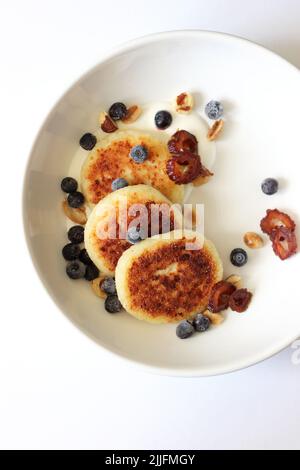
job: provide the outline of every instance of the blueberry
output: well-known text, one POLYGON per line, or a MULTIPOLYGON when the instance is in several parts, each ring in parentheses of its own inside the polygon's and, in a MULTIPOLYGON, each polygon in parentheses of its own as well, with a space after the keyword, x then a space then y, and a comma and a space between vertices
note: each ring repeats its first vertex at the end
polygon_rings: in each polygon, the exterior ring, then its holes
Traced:
POLYGON ((78 187, 78 183, 77 182, 74 178, 70 177, 66 177, 62 179, 61 184, 61 188, 64 192, 69 193, 75 192, 76 191, 78 187))
POLYGON ((126 108, 125 104, 124 104, 120 102, 115 102, 117 103, 112 104, 110 108, 109 109, 109 116, 114 120, 118 120, 122 119, 126 116, 127 112, 127 108, 126 108))
POLYGON ((163 110, 156 112, 156 114, 154 119, 157 128, 163 130, 170 126, 172 122, 172 116, 169 111, 163 110))
POLYGON ((62 254, 65 260, 70 261, 74 260, 78 258, 80 251, 80 246, 72 243, 68 243, 70 244, 65 245, 62 250, 62 254))
POLYGON ((176 330, 176 335, 181 339, 185 339, 189 337, 193 334, 195 330, 194 327, 189 321, 185 320, 181 322, 180 322, 177 327, 176 330))
POLYGON ((85 269, 85 273, 84 276, 87 281, 91 281, 95 279, 99 276, 99 269, 93 264, 88 264, 85 269))
POLYGON ((112 313, 117 313, 121 311, 122 310, 122 306, 117 296, 118 295, 108 295, 106 299, 105 300, 105 308, 107 312, 112 313))
POLYGON ((122 179, 121 177, 114 180, 111 185, 112 191, 116 191, 117 190, 125 187, 128 186, 128 182, 123 178, 122 179))
POLYGON ((69 206, 73 208, 77 208, 84 204, 84 197, 82 193, 77 191, 69 194, 67 199, 69 206))
POLYGON ((93 263, 88 254, 86 249, 85 248, 80 251, 78 258, 83 264, 88 265, 93 264, 93 263))
POLYGON ((84 227, 80 225, 75 225, 70 228, 67 235, 71 243, 76 243, 78 244, 83 242, 84 238, 84 227))
POLYGON ((209 118, 209 119, 216 120, 220 119, 223 114, 223 106, 220 102, 213 100, 208 103, 207 104, 205 108, 205 112, 209 118))
POLYGON ((245 250, 241 248, 237 248, 231 251, 230 258, 231 262, 234 266, 241 267, 247 263, 248 257, 248 256, 245 250))
POLYGON ((130 157, 137 163, 142 163, 147 159, 148 155, 148 151, 145 147, 141 145, 136 145, 138 146, 134 146, 130 151, 130 157))
POLYGON ((196 331, 201 332, 203 332, 207 330, 210 326, 210 322, 209 318, 200 313, 198 314, 197 314, 193 321, 193 325, 196 331))
POLYGON ((106 293, 111 295, 112 294, 116 294, 116 286, 114 278, 106 278, 102 281, 101 285, 101 289, 106 293))
POLYGON ((85 266, 81 263, 77 261, 73 261, 69 263, 68 263, 66 267, 66 272, 69 277, 74 280, 77 279, 79 279, 83 277, 85 272, 85 266))
POLYGON ((261 188, 264 193, 268 195, 272 195, 275 194, 278 190, 278 181, 272 178, 268 178, 264 180, 261 185, 261 188))
POLYGON ((133 226, 129 228, 127 232, 127 239, 130 243, 134 244, 139 242, 146 238, 147 238, 141 229, 135 226, 133 226))
POLYGON ((90 133, 85 133, 80 139, 79 143, 81 147, 85 150, 92 150, 96 144, 97 143, 97 139, 96 136, 90 133))

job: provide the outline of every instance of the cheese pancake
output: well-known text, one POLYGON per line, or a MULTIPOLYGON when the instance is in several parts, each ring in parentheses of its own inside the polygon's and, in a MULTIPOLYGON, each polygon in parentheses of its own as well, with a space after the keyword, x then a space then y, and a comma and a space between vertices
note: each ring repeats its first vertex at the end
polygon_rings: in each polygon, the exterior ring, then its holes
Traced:
POLYGON ((103 197, 112 192, 111 185, 113 180, 122 177, 126 179, 130 185, 143 184, 150 185, 157 189, 173 202, 182 203, 184 195, 184 185, 178 185, 170 180, 166 172, 166 163, 170 158, 166 144, 144 133, 135 131, 117 131, 101 140, 97 145, 88 155, 82 167, 81 176, 81 187, 85 197, 89 205, 96 205, 103 197), (137 145, 142 145, 148 150, 148 158, 142 163, 136 163, 130 156, 130 150, 137 145))
POLYGON ((221 280, 223 272, 222 263, 214 245, 195 231, 177 231, 147 239, 133 246, 123 253, 118 262, 115 275, 118 296, 125 310, 139 319, 154 323, 171 323, 186 319, 205 309, 207 305, 211 289, 215 283, 221 280), (192 243, 191 247, 186 243, 192 243))

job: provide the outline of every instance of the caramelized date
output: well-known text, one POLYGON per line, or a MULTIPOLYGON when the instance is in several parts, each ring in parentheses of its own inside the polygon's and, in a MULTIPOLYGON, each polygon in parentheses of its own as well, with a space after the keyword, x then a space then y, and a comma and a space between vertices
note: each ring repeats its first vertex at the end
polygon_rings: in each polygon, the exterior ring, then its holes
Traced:
POLYGON ((198 144, 196 137, 192 134, 185 130, 178 130, 171 138, 168 143, 168 148, 170 153, 172 154, 176 154, 180 152, 186 152, 186 151, 197 154, 197 150, 198 144))
POLYGON ((230 296, 236 291, 236 287, 229 282, 225 281, 220 281, 214 285, 211 292, 209 301, 208 305, 208 309, 212 312, 217 313, 228 308, 230 296))
POLYGON ((175 154, 171 159, 167 161, 166 168, 167 173, 170 179, 177 184, 187 184, 191 182, 200 175, 202 171, 202 167, 201 162, 199 156, 194 154, 190 152, 181 152, 183 153, 175 154))
POLYGON ((229 307, 234 311, 241 313, 245 311, 248 307, 252 297, 252 293, 247 290, 248 289, 242 288, 244 289, 239 289, 234 292, 233 293, 230 297, 229 302, 229 307))
POLYGON ((279 227, 285 227, 292 231, 295 229, 295 224, 288 214, 282 212, 277 209, 271 209, 273 210, 268 209, 265 217, 261 221, 260 225, 263 232, 271 235, 273 230, 279 227))
POLYGON ((294 231, 286 227, 278 227, 277 229, 273 230, 270 237, 272 242, 273 251, 281 260, 285 260, 297 252, 297 243, 296 236, 294 231))

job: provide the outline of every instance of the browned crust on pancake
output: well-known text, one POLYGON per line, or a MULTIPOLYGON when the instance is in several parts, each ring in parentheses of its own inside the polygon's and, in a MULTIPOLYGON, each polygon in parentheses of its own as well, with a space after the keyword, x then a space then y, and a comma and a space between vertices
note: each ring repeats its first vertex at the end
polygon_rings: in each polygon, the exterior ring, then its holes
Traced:
MULTIPOLYGON (((127 208, 127 223, 123 220, 121 220, 118 206, 116 205, 117 222, 116 223, 116 239, 99 239, 95 231, 91 235, 94 241, 94 246, 97 252, 100 252, 105 258, 105 262, 107 267, 110 271, 114 271, 118 261, 121 256, 132 244, 127 241, 127 240, 119 238, 120 227, 125 228, 124 233, 126 233, 128 227, 132 221, 138 217, 138 212, 133 216, 128 215, 128 211, 131 206, 130 204, 127 208)), ((150 216, 152 204, 157 205, 157 201, 152 201, 139 199, 132 205, 141 204, 147 208, 148 214, 148 236, 155 235, 163 233, 162 226, 162 212, 159 213, 159 225, 156 230, 153 226, 153 233, 151 233, 151 218, 150 216)), ((174 214, 172 210, 170 214, 170 226, 167 231, 174 230, 174 214)), ((159 205, 163 204, 163 208, 167 208, 167 203, 165 202, 159 205)), ((107 218, 104 223, 105 224, 109 223, 108 222, 107 218)))
POLYGON ((84 176, 87 182, 87 191, 89 202, 96 205, 103 197, 112 192, 111 187, 112 181, 120 177, 124 177, 130 185, 143 184, 148 184, 152 185, 168 197, 172 195, 172 187, 165 170, 165 160, 160 157, 160 152, 163 144, 150 139, 133 139, 128 138, 114 141, 104 148, 98 148, 84 176), (138 144, 145 146, 148 151, 148 157, 145 163, 139 164, 135 163, 129 154, 132 147, 138 144))
POLYGON ((162 316, 168 318, 170 322, 186 318, 200 306, 204 305, 216 280, 217 265, 215 261, 206 249, 192 250, 186 250, 185 246, 186 240, 182 239, 161 247, 154 251, 147 251, 133 262, 128 274, 128 284, 132 310, 142 310, 147 312, 147 316, 154 318, 162 316), (176 271, 166 274, 156 272, 165 269, 174 263, 178 263, 176 271))

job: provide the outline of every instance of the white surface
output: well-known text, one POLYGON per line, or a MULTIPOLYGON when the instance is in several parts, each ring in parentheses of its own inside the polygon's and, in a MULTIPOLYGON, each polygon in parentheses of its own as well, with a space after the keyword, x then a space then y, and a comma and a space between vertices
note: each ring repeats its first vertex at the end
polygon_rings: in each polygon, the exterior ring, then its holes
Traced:
POLYGON ((300 366, 291 365, 292 350, 288 349, 268 361, 238 373, 210 379, 182 379, 152 376, 134 369, 107 354, 77 331, 55 308, 37 278, 26 251, 20 214, 20 185, 28 152, 40 124, 50 107, 66 86, 97 61, 111 46, 136 36, 165 29, 194 28, 220 30, 245 36, 272 48, 299 66, 300 41, 298 32, 300 5, 298 1, 241 2, 237 1, 153 1, 149 2, 116 0, 109 6, 106 2, 78 1, 50 2, 12 1, 1 4, 1 19, 0 38, 2 62, 0 96, 1 100, 2 158, 2 172, 13 172, 13 184, 2 176, 1 192, 12 195, 10 204, 5 204, 1 240, 2 244, 0 354, 1 381, 0 396, 0 446, 6 448, 174 448, 300 448, 299 423, 300 414, 299 391, 300 366))
MULTIPOLYGON (((249 366, 280 351, 300 335, 300 318, 296 309, 297 301, 290 293, 298 291, 298 273, 300 269, 300 256, 295 256, 284 263, 274 256, 270 246, 249 253, 249 262, 239 270, 233 268, 229 259, 229 252, 242 243, 242 235, 250 229, 258 230, 260 220, 270 206, 282 208, 297 217, 300 189, 298 179, 299 167, 294 158, 294 150, 298 145, 298 108, 300 104, 300 77, 299 70, 269 51, 250 42, 219 33, 192 31, 182 31, 148 36, 123 46, 83 77, 63 96, 42 127, 32 151, 26 177, 24 210, 26 221, 26 231, 32 256, 43 281, 59 306, 72 321, 109 350, 167 375, 201 376, 223 373, 249 366), (208 185, 193 189, 189 202, 205 205, 205 236, 215 244, 223 262, 225 277, 239 271, 246 285, 254 294, 250 307, 244 315, 227 313, 226 320, 221 328, 212 329, 200 338, 196 335, 188 341, 178 342, 172 325, 151 325, 139 322, 124 312, 119 315, 107 315, 102 302, 92 294, 85 281, 74 283, 66 278, 64 264, 60 253, 66 239, 66 220, 61 210, 62 195, 58 183, 68 172, 69 165, 73 166, 74 155, 77 151, 78 141, 83 133, 94 128, 100 109, 108 109, 111 101, 121 97, 127 102, 155 102, 157 98, 167 97, 171 100, 184 86, 195 91, 197 109, 204 116, 202 103, 207 103, 211 97, 220 97, 225 104, 225 129, 221 138, 217 143, 217 157, 214 166, 207 167, 216 173, 208 185), (280 191, 270 199, 261 192, 259 184, 269 173, 280 178, 280 191), (294 103, 289 109, 289 121, 277 119, 286 111, 286 103, 294 103), (151 87, 145 86, 144 73, 153 74, 151 87), (257 112, 263 102, 268 112, 268 126, 264 114, 257 112), (282 322, 282 306, 289 312, 288 321, 282 322), (220 83, 218 62, 213 56, 222 62, 222 80, 220 83), (178 56, 181 56, 181 68, 178 72, 178 56), (254 66, 261 72, 253 75, 254 66)), ((177 128, 184 128, 194 133, 195 124, 188 115, 179 127, 176 116, 168 132, 172 135, 177 128)), ((146 130, 155 132, 153 118, 158 106, 151 114, 146 130)), ((208 153, 201 145, 200 153, 206 166, 208 153)), ((201 134, 196 136, 201 141, 206 138, 205 124, 201 134)), ((97 134, 100 143, 104 136, 97 134)))

